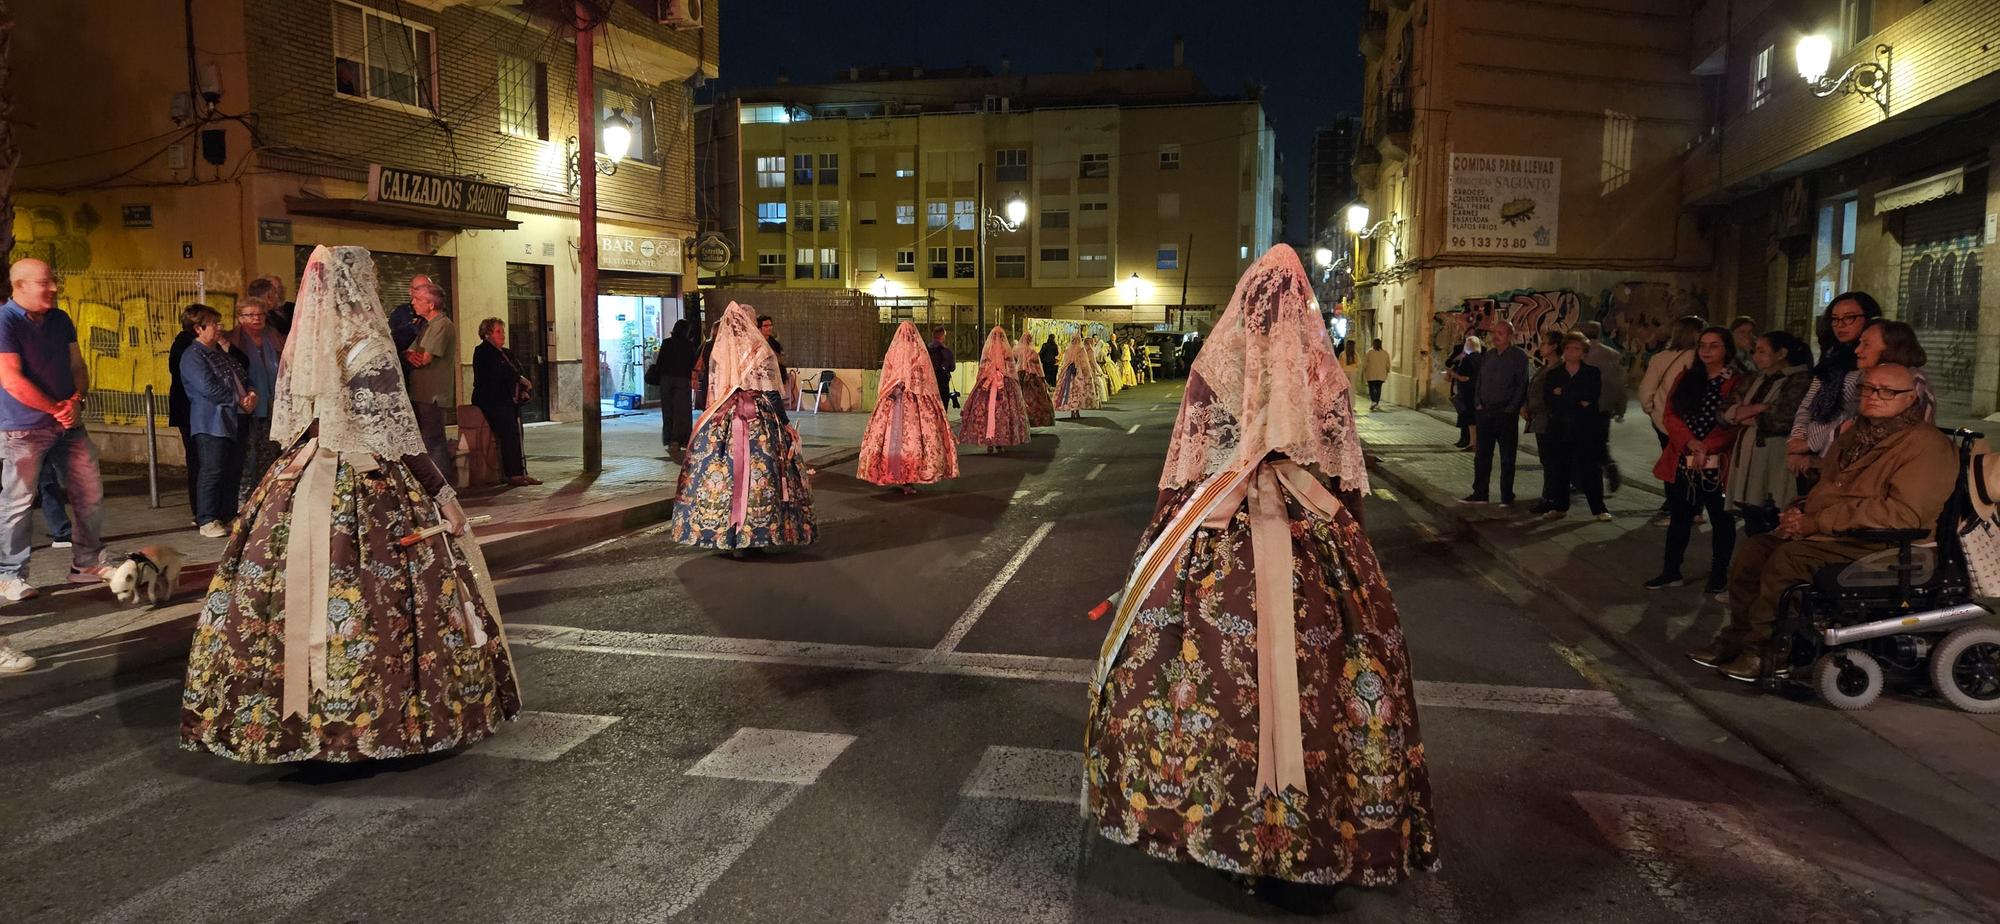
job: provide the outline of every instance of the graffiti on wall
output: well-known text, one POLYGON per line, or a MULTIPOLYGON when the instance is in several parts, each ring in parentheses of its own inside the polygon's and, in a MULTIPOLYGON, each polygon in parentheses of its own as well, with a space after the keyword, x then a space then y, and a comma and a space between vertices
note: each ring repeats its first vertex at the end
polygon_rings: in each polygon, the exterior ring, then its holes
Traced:
POLYGON ((64 276, 57 305, 72 317, 90 376, 92 395, 85 414, 89 422, 132 427, 144 423, 146 387, 151 386, 155 396, 154 410, 159 423, 164 426, 171 379, 167 364, 173 339, 180 333, 180 311, 199 300, 218 310, 226 319, 234 316, 237 294, 210 289, 199 293, 185 272, 110 271, 64 276))
POLYGON ((88 236, 101 225, 101 217, 88 202, 67 211, 60 201, 43 204, 17 205, 14 209, 15 246, 8 259, 9 263, 28 258, 39 259, 50 264, 59 275, 90 270, 93 250, 88 236))
POLYGON ((1663 282, 1633 282, 1606 289, 1594 298, 1571 290, 1517 290, 1466 298, 1452 307, 1434 314, 1431 354, 1434 375, 1442 376, 1444 363, 1467 336, 1476 334, 1484 338, 1496 319, 1508 319, 1514 326, 1517 344, 1528 345, 1544 332, 1577 330, 1585 321, 1597 320, 1603 327, 1604 340, 1623 352, 1629 374, 1641 368, 1648 353, 1663 336, 1671 319, 1689 314, 1706 315, 1703 294, 1663 282))

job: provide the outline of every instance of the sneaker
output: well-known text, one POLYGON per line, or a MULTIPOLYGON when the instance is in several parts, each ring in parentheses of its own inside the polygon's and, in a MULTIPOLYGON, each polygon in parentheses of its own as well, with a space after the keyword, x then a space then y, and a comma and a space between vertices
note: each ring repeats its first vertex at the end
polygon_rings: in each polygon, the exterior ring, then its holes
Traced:
POLYGON ((51 542, 51 549, 64 549, 71 548, 73 544, 71 540, 67 539, 56 539, 51 542))
POLYGON ((1502 499, 1497 506, 1504 508, 1513 508, 1515 505, 1515 500, 1511 498, 1502 499))
POLYGON ((198 533, 204 538, 225 538, 229 534, 226 526, 218 521, 212 521, 201 526, 198 533))
POLYGON ((1645 582, 1643 586, 1649 590, 1655 590, 1683 586, 1688 582, 1682 575, 1671 573, 1664 573, 1645 582))
POLYGON ((1490 501, 1484 496, 1474 494, 1461 498, 1460 502, 1464 504, 1476 506, 1487 505, 1490 501))
POLYGON ((0 577, 0 598, 10 602, 18 602, 38 597, 39 593, 34 587, 18 577, 0 577))
POLYGON ((34 658, 23 653, 3 641, 0 641, 0 674, 8 674, 25 672, 33 669, 37 663, 34 658))
POLYGON ((1721 578, 1712 575, 1704 584, 1704 593, 1715 597, 1721 602, 1727 602, 1727 585, 1726 578, 1721 578))
POLYGON ((1614 519, 1614 515, 1609 512, 1600 512, 1594 515, 1595 519, 1599 522, 1612 522, 1614 519))
POLYGON ((1746 650, 1719 669, 1727 676, 1738 681, 1754 683, 1761 679, 1762 671, 1762 660, 1759 654, 1753 651, 1746 650))
POLYGON ((72 566, 69 570, 67 581, 74 584, 91 584, 108 582, 113 571, 110 567, 100 564, 81 567, 72 566))
POLYGON ((1540 515, 1545 514, 1557 508, 1545 498, 1537 500, 1529 509, 1529 513, 1535 515, 1540 515))
POLYGON ((1720 640, 1716 640, 1705 646, 1687 653, 1687 657, 1696 664, 1711 668, 1719 668, 1735 660, 1740 654, 1740 647, 1720 640))

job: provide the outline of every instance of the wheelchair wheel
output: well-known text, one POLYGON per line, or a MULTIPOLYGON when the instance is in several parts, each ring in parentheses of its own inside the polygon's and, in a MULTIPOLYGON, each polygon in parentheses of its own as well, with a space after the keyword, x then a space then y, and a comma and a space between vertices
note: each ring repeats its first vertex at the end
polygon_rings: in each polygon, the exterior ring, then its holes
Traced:
POLYGON ((1843 649, 1825 653, 1815 663, 1812 675, 1812 687, 1824 701, 1836 708, 1845 711, 1860 710, 1872 705, 1883 691, 1884 681, 1880 666, 1871 655, 1856 649, 1843 649))
POLYGON ((1931 653, 1930 673, 1933 684, 1938 693, 1955 707, 1967 712, 1986 714, 2000 712, 2000 628, 1984 625, 1969 625, 1951 632, 1931 653))

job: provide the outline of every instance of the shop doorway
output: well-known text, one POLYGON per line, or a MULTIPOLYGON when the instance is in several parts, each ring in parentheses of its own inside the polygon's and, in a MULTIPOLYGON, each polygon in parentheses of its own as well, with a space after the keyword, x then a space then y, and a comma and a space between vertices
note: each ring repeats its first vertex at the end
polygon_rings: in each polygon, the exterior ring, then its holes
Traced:
POLYGON ((608 286, 612 291, 601 292, 597 299, 600 373, 599 399, 606 414, 617 412, 618 395, 626 395, 628 403, 656 404, 659 400, 658 387, 645 382, 645 373, 667 331, 684 316, 682 299, 661 294, 621 291, 608 286))
POLYGON ((518 365, 527 370, 534 387, 532 398, 519 409, 524 423, 542 422, 549 419, 549 390, 550 380, 548 343, 549 331, 547 280, 548 267, 542 265, 509 263, 506 272, 508 303, 506 320, 507 350, 518 365))
MULTIPOLYGON (((457 309, 452 258, 432 255, 374 251, 372 256, 377 272, 377 289, 385 311, 392 312, 409 302, 408 285, 416 275, 426 275, 444 291, 444 310, 457 321, 462 333, 469 320, 462 317, 457 309)), ((296 280, 303 278, 305 268, 316 245, 296 245, 294 285, 288 287, 292 298, 297 296, 296 280)), ((478 318, 469 321, 475 332, 478 318)))

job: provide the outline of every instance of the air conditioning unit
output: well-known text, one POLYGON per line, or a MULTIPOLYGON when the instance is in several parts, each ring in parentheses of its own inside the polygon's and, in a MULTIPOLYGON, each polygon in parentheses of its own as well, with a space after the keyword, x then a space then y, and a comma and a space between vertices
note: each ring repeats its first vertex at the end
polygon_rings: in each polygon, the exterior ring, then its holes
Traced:
POLYGON ((699 28, 702 24, 704 0, 655 0, 656 6, 655 18, 659 22, 674 28, 682 29, 699 28))

